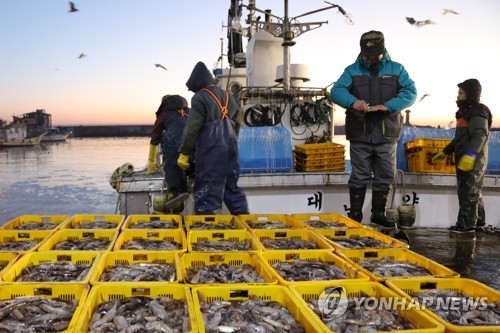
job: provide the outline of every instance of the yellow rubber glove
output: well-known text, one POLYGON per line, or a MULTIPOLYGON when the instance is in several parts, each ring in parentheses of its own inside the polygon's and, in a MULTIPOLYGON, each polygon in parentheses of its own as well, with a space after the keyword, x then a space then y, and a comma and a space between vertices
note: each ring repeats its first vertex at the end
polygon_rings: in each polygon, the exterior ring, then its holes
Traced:
POLYGON ((150 144, 149 151, 148 163, 147 172, 147 176, 149 176, 151 172, 157 169, 158 167, 156 163, 156 158, 158 151, 158 145, 154 145, 150 144))
POLYGON ((439 164, 443 162, 446 159, 447 155, 442 152, 440 152, 433 156, 432 160, 432 164, 439 164))
POLYGON ((475 162, 476 156, 475 152, 467 152, 466 154, 462 156, 457 166, 458 169, 468 172, 473 170, 475 162))
POLYGON ((190 165, 188 161, 189 157, 190 156, 180 153, 179 157, 177 161, 178 166, 183 170, 185 170, 190 167, 188 166, 190 165))

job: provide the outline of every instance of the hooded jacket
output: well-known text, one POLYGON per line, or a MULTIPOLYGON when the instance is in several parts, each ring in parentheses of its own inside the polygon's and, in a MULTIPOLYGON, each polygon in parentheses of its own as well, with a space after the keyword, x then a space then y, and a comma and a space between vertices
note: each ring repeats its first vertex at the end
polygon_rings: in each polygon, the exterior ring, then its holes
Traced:
MULTIPOLYGON (((226 102, 226 92, 215 85, 216 81, 203 62, 198 62, 195 66, 186 84, 189 90, 195 93, 191 101, 191 109, 184 132, 183 138, 183 142, 180 149, 181 153, 188 155, 195 151, 198 139, 203 129, 208 124, 222 118, 222 113, 220 107, 211 95, 202 89, 208 88, 218 99, 223 106, 226 102)), ((227 108, 229 121, 231 125, 233 134, 237 137, 239 130, 239 107, 238 103, 233 95, 229 93, 229 99, 227 108)), ((211 138, 212 141, 216 141, 220 138, 211 138)), ((223 133, 216 133, 217 137, 223 133)))
POLYGON ((350 140, 374 143, 394 142, 398 140, 402 127, 402 117, 400 112, 414 103, 417 95, 415 84, 403 66, 396 62, 392 61, 386 49, 382 58, 378 64, 372 65, 362 59, 361 53, 354 63, 346 68, 341 76, 335 83, 331 90, 331 97, 333 102, 346 109, 346 138, 350 140), (369 112, 365 113, 353 109, 353 104, 358 100, 364 100, 370 105, 385 105, 388 111, 369 112))
MULTIPOLYGON (((186 99, 179 95, 168 95, 163 97, 162 101, 156 113, 156 118, 155 123, 153 126, 150 143, 153 145, 158 145, 162 140, 162 131, 168 127, 168 124, 173 122, 176 118, 183 117, 183 111, 186 116, 189 111, 188 104, 186 99)), ((182 124, 181 135, 183 130, 184 124, 182 124)))
POLYGON ((467 100, 457 101, 458 110, 455 116, 457 120, 454 139, 442 150, 446 154, 450 154, 455 153, 456 161, 458 161, 464 154, 469 153, 476 154, 476 158, 487 164, 489 130, 492 125, 492 116, 491 112, 487 106, 479 102, 482 88, 478 80, 474 79, 470 79, 456 85, 464 90, 467 100))

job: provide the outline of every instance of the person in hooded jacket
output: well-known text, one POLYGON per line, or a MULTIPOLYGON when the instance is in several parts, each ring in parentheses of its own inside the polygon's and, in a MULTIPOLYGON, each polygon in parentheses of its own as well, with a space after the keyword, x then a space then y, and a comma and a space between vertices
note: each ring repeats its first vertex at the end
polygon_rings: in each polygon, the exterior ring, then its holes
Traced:
POLYGON ((178 164, 183 169, 188 168, 190 164, 189 155, 194 153, 196 164, 194 186, 195 213, 201 215, 220 214, 223 201, 232 215, 249 214, 247 201, 244 191, 238 185, 240 167, 237 138, 239 133, 239 106, 235 96, 215 85, 216 81, 203 62, 197 62, 186 84, 189 90, 195 93, 191 100, 191 108, 183 135, 178 164))
POLYGON ((179 156, 179 148, 181 144, 184 129, 189 111, 187 100, 179 95, 165 95, 156 113, 156 118, 151 135, 147 174, 149 176, 151 172, 157 169, 156 159, 159 143, 162 146, 164 175, 167 188, 166 202, 164 208, 165 212, 176 213, 180 213, 184 208, 184 202, 189 196, 187 189, 187 180, 185 171, 180 168, 177 164, 177 160, 179 156))
POLYGON ((481 190, 488 161, 488 151, 489 131, 492 125, 492 114, 488 107, 480 102, 480 97, 482 89, 480 82, 476 79, 468 79, 458 84, 457 106, 458 110, 455 116, 457 120, 454 138, 442 151, 433 157, 433 163, 439 163, 446 159, 447 155, 454 154, 457 163, 456 174, 458 189, 459 210, 456 224, 450 227, 450 231, 459 233, 474 232, 476 228, 480 229, 486 226, 484 206, 481 190))
POLYGON ((347 67, 331 89, 331 97, 333 102, 346 109, 346 118, 345 123, 346 137, 350 142, 350 154, 352 171, 348 182, 350 201, 349 217, 359 222, 363 219, 362 211, 367 185, 372 184, 372 207, 371 222, 388 229, 394 229, 397 224, 388 220, 385 214, 388 193, 395 179, 396 173, 396 161, 397 143, 402 129, 403 121, 401 111, 414 103, 416 99, 416 89, 415 84, 403 66, 391 59, 385 47, 384 36, 382 32, 372 30, 362 34, 360 41, 361 51, 355 62, 347 67))

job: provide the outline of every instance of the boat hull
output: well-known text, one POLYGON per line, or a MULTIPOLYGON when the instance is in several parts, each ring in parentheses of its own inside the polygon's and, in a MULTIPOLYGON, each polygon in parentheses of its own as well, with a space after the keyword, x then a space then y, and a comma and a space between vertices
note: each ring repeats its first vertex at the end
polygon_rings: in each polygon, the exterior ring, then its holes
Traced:
POLYGON ((39 145, 44 135, 40 135, 40 136, 28 138, 20 139, 4 140, 0 140, 0 147, 23 147, 39 145))

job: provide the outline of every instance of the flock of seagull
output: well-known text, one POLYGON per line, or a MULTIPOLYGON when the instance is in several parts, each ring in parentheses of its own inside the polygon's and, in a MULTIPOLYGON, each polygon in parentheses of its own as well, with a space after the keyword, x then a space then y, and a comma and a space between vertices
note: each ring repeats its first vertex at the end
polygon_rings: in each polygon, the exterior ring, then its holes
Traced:
MULTIPOLYGON (((423 20, 417 20, 412 17, 406 17, 407 22, 412 25, 418 28, 420 28, 426 25, 435 24, 437 23, 429 19, 423 20)), ((78 12, 79 10, 74 3, 75 2, 70 1, 69 4, 69 12, 71 13, 78 12)), ((453 14, 458 15, 459 13, 451 9, 443 9, 442 15, 450 14, 453 14)), ((159 68, 167 71, 168 69, 161 64, 158 63, 153 65, 157 68, 159 68)), ((81 53, 78 57, 79 60, 88 56, 84 53, 81 53)), ((420 99, 420 103, 424 98, 428 96, 428 94, 426 94, 420 99)))
MULTIPOLYGON (((74 3, 75 2, 69 1, 69 8, 68 12, 72 13, 76 12, 80 11, 79 10, 74 3)), ((157 63, 157 64, 154 65, 155 67, 160 68, 164 70, 168 70, 167 68, 162 65, 157 63)), ((86 57, 88 56, 84 53, 82 53, 76 58, 81 59, 82 59, 86 57)))

